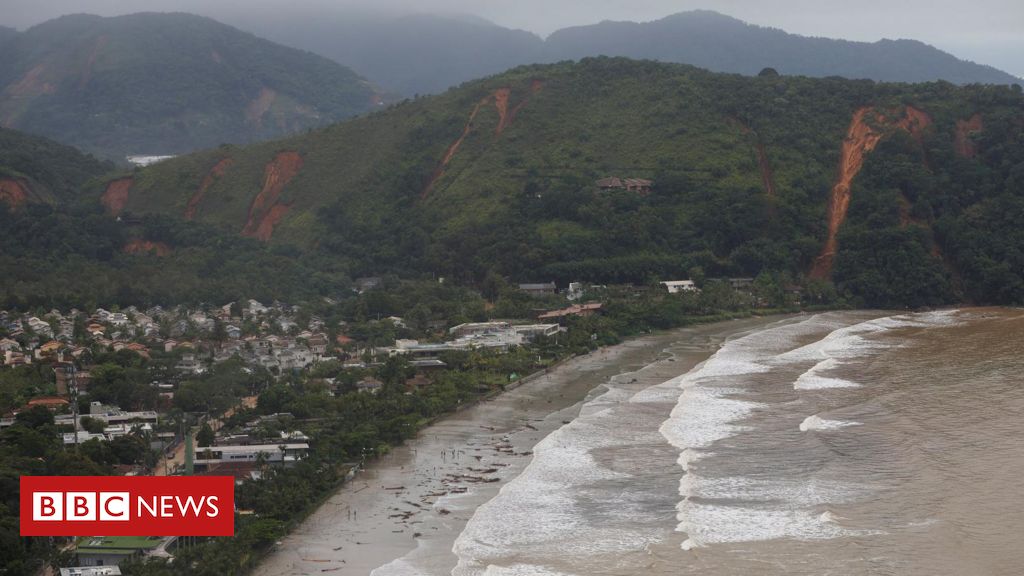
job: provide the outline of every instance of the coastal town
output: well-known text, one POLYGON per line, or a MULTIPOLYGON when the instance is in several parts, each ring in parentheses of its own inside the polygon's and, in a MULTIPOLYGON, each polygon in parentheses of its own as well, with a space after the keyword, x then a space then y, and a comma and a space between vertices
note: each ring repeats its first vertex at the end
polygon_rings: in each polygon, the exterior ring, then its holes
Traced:
MULTIPOLYGON (((305 460, 313 451, 324 426, 315 409, 279 400, 280 396, 347 400, 347 395, 430 397, 462 373, 476 374, 461 381, 466 399, 498 390, 564 357, 572 338, 582 352, 597 346, 607 303, 618 298, 699 302, 717 290, 753 301, 753 278, 703 282, 707 295, 692 280, 664 281, 648 287, 567 285, 560 290, 554 283, 522 283, 504 287, 505 298, 514 298, 529 312, 509 319, 491 318, 452 323, 459 320, 395 315, 344 319, 333 313, 317 314, 305 307, 279 302, 263 303, 253 299, 208 306, 138 307, 0 312, 0 382, 8 410, 0 419, 0 431, 28 427, 55 432, 61 452, 84 454, 110 473, 125 475, 230 475, 240 484, 257 484, 305 460)), ((104 567, 175 555, 190 539, 95 537, 67 541, 68 562, 76 570, 104 567)), ((335 469, 342 479, 352 477, 366 457, 386 449, 367 440, 357 452, 352 448, 335 469)), ((353 299, 379 298, 387 290, 376 277, 353 283, 353 299)), ((238 515, 256 515, 256 511, 239 507, 238 515)))

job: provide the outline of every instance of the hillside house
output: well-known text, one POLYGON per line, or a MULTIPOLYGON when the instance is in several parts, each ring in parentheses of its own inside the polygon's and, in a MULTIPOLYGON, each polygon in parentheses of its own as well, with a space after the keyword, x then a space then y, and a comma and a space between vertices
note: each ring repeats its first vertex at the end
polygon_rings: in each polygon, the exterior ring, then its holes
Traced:
POLYGON ((624 190, 637 193, 643 195, 649 194, 653 185, 651 180, 636 178, 621 178, 612 176, 600 179, 596 183, 598 188, 605 191, 616 190, 624 190))
POLYGON ((676 281, 663 281, 659 283, 665 286, 669 294, 673 294, 683 292, 699 292, 699 289, 692 280, 680 280, 676 281))
POLYGON ((380 277, 362 277, 354 280, 354 288, 357 292, 362 293, 376 288, 381 285, 382 280, 380 277))
POLYGON ((554 282, 549 282, 545 283, 520 283, 518 286, 519 290, 533 296, 541 296, 552 295, 556 293, 557 289, 554 282))

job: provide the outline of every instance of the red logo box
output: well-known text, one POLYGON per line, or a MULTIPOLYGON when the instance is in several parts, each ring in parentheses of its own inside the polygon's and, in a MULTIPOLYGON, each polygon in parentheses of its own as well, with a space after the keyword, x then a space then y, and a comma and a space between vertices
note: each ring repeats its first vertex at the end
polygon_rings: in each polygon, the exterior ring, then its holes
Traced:
POLYGON ((234 478, 229 476, 124 477, 118 476, 21 476, 20 481, 20 535, 28 536, 232 536, 234 532, 234 478))

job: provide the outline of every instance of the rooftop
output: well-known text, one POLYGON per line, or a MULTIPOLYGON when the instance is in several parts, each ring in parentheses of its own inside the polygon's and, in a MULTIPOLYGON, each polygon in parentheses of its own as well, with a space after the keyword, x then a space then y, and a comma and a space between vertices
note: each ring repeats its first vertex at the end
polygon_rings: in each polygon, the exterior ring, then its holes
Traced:
POLYGON ((60 576, 119 576, 122 574, 118 566, 94 566, 92 567, 76 567, 60 568, 60 576))
POLYGON ((99 536, 95 537, 81 537, 76 545, 79 551, 86 551, 91 554, 121 554, 152 549, 157 547, 163 539, 158 537, 136 536, 99 536))

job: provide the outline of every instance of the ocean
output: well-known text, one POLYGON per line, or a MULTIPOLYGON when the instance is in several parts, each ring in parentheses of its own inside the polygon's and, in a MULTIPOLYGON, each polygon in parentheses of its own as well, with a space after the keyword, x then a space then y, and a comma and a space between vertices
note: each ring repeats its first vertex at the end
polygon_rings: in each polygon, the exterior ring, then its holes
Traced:
MULTIPOLYGON (((579 416, 551 432, 534 447, 532 460, 494 496, 477 507, 453 545, 455 576, 486 575, 713 574, 806 575, 1007 575, 1024 573, 1024 344, 1024 311, 1005 309, 968 309, 909 314, 834 312, 790 318, 729 338, 711 358, 684 374, 654 382, 643 369, 600 382, 580 408, 579 416)), ((661 375, 685 341, 669 346, 656 372, 661 375)))

